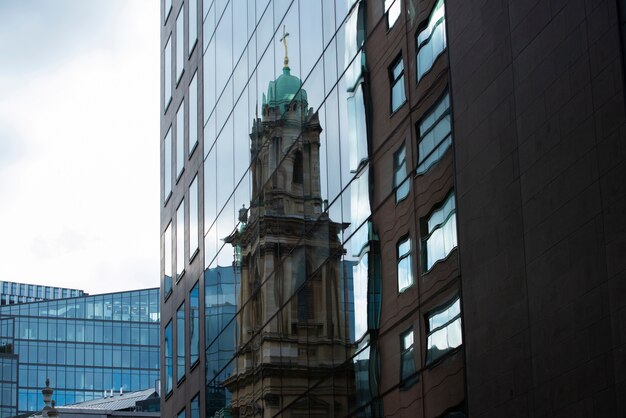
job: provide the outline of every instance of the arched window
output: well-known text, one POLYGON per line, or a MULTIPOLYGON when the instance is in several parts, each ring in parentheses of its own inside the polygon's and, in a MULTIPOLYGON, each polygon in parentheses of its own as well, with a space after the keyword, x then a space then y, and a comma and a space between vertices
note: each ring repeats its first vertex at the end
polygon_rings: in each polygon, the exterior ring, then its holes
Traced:
POLYGON ((302 152, 298 150, 295 153, 294 157, 293 174, 292 179, 293 183, 302 184, 303 182, 303 159, 302 152))

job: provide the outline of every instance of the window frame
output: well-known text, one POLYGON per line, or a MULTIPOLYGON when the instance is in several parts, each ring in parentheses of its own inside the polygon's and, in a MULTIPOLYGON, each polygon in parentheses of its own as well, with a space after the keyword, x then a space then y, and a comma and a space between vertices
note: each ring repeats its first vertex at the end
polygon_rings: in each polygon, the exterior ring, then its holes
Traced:
POLYGON ((185 274, 185 225, 185 198, 183 197, 177 207, 176 212, 176 259, 175 263, 176 267, 174 272, 176 275, 175 282, 177 285, 185 274))
POLYGON ((186 355, 186 325, 185 302, 183 301, 176 310, 176 380, 178 386, 185 379, 187 366, 186 355), (182 345, 181 342, 181 331, 182 333, 182 345), (181 364, 182 366, 182 373, 181 370, 181 364), (182 364, 180 363, 182 358, 182 364))
POLYGON ((395 26, 402 14, 402 0, 384 0, 383 5, 383 11, 386 18, 387 26, 387 31, 389 31, 395 26), (394 18, 393 22, 390 22, 390 11, 393 10, 395 15, 397 13, 394 18))
POLYGON ((425 174, 441 160, 447 151, 451 148, 453 139, 452 122, 452 114, 449 91, 447 87, 437 100, 424 114, 416 124, 416 137, 418 137, 417 146, 417 160, 416 175, 421 175, 425 174), (446 117, 449 117, 449 121, 450 129, 448 133, 434 145, 432 149, 422 158, 420 150, 420 144, 425 140, 426 136, 433 132, 446 117), (433 122, 423 134, 421 131, 421 125, 432 115, 438 110, 438 108, 446 98, 448 102, 446 109, 433 122), (437 159, 427 164, 427 161, 449 139, 449 144, 441 151, 442 153, 437 159))
POLYGON ((407 100, 406 95, 406 87, 404 77, 405 70, 403 58, 402 54, 399 54, 389 67, 388 72, 390 80, 390 109, 392 115, 400 109, 405 104, 407 100), (401 102, 394 109, 394 89, 398 83, 402 82, 402 94, 403 98, 401 102), (400 72, 396 77, 395 73, 396 69, 401 63, 402 67, 400 72))
POLYGON ((447 49, 447 42, 445 26, 446 19, 445 10, 445 0, 437 0, 426 20, 421 24, 419 26, 415 35, 415 43, 416 81, 418 84, 432 69, 435 63, 438 59, 447 49), (443 49, 433 56, 432 61, 429 68, 420 75, 418 56, 420 52, 431 40, 434 32, 440 24, 444 25, 443 35, 445 44, 443 49), (428 29, 431 21, 437 11, 440 4, 443 9, 443 16, 439 22, 434 24, 433 29, 428 38, 420 43, 419 40, 420 35, 428 29))
POLYGON ((407 234, 400 238, 396 243, 396 264, 397 270, 396 274, 398 294, 401 294, 405 292, 413 286, 415 282, 412 267, 411 253, 412 251, 411 238, 409 234, 407 234), (400 264, 406 260, 408 258, 408 270, 410 274, 410 284, 406 285, 401 288, 400 277, 400 264), (401 254, 400 251, 401 251, 400 247, 407 242, 409 246, 407 251, 401 254))
POLYGON ((462 309, 460 294, 457 293, 446 302, 427 312, 425 316, 426 342, 425 359, 424 361, 425 367, 431 367, 437 364, 463 346, 462 309), (461 329, 460 338, 460 344, 441 352, 435 357, 430 356, 431 350, 428 340, 435 333, 452 325, 456 320, 460 320, 461 329), (458 301, 459 305, 459 312, 453 317, 443 324, 432 329, 430 326, 430 319, 437 315, 446 311, 454 306, 458 301))
POLYGON ((404 140, 402 144, 394 153, 393 156, 393 187, 395 191, 395 199, 397 204, 407 198, 410 192, 409 172, 407 168, 407 160, 406 156, 407 152, 407 148, 404 140), (399 172, 404 167, 404 178, 400 184, 397 184, 398 182, 397 176, 399 172), (402 161, 399 161, 399 157, 402 152, 404 155, 402 161), (407 185, 406 190, 405 190, 404 186, 407 185), (402 196, 399 195, 403 192, 402 196))
POLYGON ((173 349, 172 341, 173 337, 172 328, 172 321, 171 318, 164 328, 164 373, 165 377, 163 385, 165 389, 164 391, 166 399, 172 394, 173 390, 173 356, 172 347, 173 349), (169 340, 168 337, 168 331, 169 333, 169 340), (167 362, 169 357, 169 363, 167 362), (168 340, 169 342, 169 348, 168 345, 168 340))
POLYGON ((422 269, 424 274, 425 274, 433 270, 437 264, 447 259, 452 252, 458 247, 458 238, 456 224, 456 200, 455 191, 453 188, 440 203, 434 206, 428 215, 421 219, 420 226, 422 231, 425 231, 425 235, 421 238, 421 253, 422 269), (451 222, 454 215, 455 242, 443 257, 439 258, 429 265, 428 256, 428 240, 432 237, 434 233, 446 226, 448 222, 451 222), (453 205, 452 209, 443 217, 441 222, 434 225, 432 230, 430 230, 429 225, 431 219, 439 210, 443 210, 450 199, 452 199, 453 205))
POLYGON ((419 375, 417 369, 417 364, 415 360, 415 333, 412 327, 400 334, 400 386, 401 390, 405 390, 409 388, 419 380, 419 375), (405 358, 410 356, 413 366, 413 371, 409 375, 405 376, 405 372, 404 368, 405 364, 405 358), (405 347, 405 339, 411 333, 412 341, 410 347, 405 347))

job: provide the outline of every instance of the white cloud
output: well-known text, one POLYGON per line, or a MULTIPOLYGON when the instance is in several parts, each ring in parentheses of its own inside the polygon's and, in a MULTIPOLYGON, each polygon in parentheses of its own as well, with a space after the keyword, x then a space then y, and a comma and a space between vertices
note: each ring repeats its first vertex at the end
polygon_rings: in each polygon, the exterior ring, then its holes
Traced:
MULTIPOLYGON (((80 288, 90 293, 158 286, 159 280, 159 33, 159 1, 111 1, 102 1, 113 8, 107 24, 93 25, 95 33, 81 34, 91 40, 88 48, 81 48, 81 54, 69 46, 67 56, 58 57, 54 65, 49 66, 32 56, 33 71, 23 72, 12 85, 6 76, 0 84, 7 87, 0 98, 0 139, 7 147, 21 151, 9 157, 0 173, 0 219, 4 219, 0 243, 0 279, 80 288)), ((83 43, 79 33, 58 37, 83 43)))

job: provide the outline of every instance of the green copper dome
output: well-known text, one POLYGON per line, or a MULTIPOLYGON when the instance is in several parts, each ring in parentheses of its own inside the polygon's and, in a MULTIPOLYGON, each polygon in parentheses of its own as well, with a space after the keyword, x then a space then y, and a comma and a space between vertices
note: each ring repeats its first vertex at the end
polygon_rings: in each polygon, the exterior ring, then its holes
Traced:
POLYGON ((271 107, 280 107, 284 113, 285 109, 294 99, 305 104, 305 109, 308 104, 306 91, 301 89, 302 81, 297 77, 290 74, 290 67, 283 67, 283 73, 274 81, 270 81, 268 88, 267 101, 266 103, 271 107))

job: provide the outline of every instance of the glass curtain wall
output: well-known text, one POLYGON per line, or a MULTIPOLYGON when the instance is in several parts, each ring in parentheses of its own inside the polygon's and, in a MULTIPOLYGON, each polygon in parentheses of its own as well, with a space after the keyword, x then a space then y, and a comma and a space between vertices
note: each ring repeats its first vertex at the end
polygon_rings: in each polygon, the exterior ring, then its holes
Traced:
MULTIPOLYGON (((7 344, 1 345, 18 357, 19 366, 13 369, 17 375, 17 411, 23 413, 41 409, 41 390, 47 377, 55 389, 55 400, 59 406, 100 398, 105 390, 134 391, 154 387, 155 381, 159 379, 159 332, 160 310, 158 288, 135 291, 20 304, 0 307, 0 315, 11 320, 13 337, 10 351, 7 344)), ((10 332, 2 319, 0 330, 10 332)))
POLYGON ((379 245, 371 224, 369 150, 364 77, 365 6, 362 1, 280 0, 203 1, 202 14, 202 62, 203 144, 204 272, 206 388, 206 417, 223 414, 232 409, 242 414, 252 413, 244 400, 253 393, 251 387, 271 387, 262 377, 249 385, 237 378, 284 363, 308 371, 296 379, 289 367, 280 370, 282 380, 291 382, 294 397, 271 392, 257 402, 272 413, 325 414, 324 405, 339 405, 341 415, 370 416, 381 415, 377 404, 378 354, 375 337, 380 309, 380 276, 379 245))

